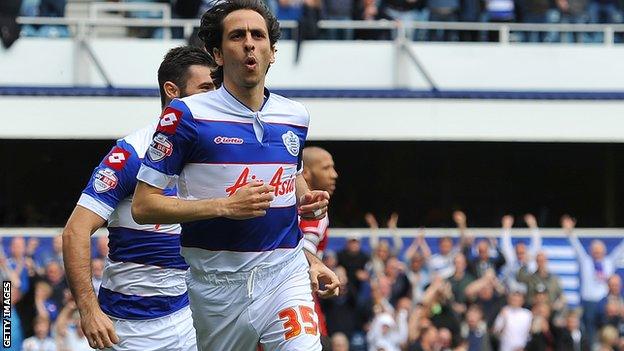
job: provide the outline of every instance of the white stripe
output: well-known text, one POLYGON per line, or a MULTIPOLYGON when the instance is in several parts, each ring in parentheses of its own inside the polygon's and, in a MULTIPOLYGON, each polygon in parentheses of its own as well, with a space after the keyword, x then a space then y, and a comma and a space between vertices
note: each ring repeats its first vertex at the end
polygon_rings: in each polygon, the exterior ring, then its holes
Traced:
POLYGON ((161 189, 165 189, 169 187, 175 180, 175 176, 167 175, 143 164, 142 164, 137 175, 137 179, 157 188, 161 189))
POLYGON ((575 259, 576 257, 574 250, 569 246, 543 246, 542 249, 546 254, 549 259, 575 259))
POLYGON ((249 171, 246 181, 261 180, 266 184, 270 183, 280 167, 284 169, 280 181, 281 184, 278 190, 278 194, 271 203, 271 207, 284 207, 296 205, 295 188, 296 168, 296 164, 214 164, 192 163, 185 166, 178 179, 178 194, 180 198, 189 199, 223 198, 229 196, 227 189, 235 185, 237 181, 247 167, 249 171))
POLYGON ((549 270, 555 274, 577 274, 579 271, 579 266, 578 262, 574 261, 555 261, 551 260, 548 264, 549 270))
POLYGON ((131 213, 132 198, 128 197, 120 202, 115 210, 111 215, 108 222, 108 228, 121 227, 137 230, 160 233, 177 234, 181 234, 181 228, 179 224, 155 225, 151 224, 147 225, 141 225, 135 222, 131 213))
POLYGON ((114 262, 107 258, 102 282, 102 286, 110 290, 127 295, 133 295, 146 297, 151 296, 177 296, 186 292, 186 286, 185 279, 186 271, 175 269, 164 268, 127 262, 114 262))
POLYGON ((560 276, 561 287, 566 290, 578 290, 580 286, 580 281, 578 277, 572 276, 560 276))
POLYGON ((82 193, 80 197, 77 204, 93 212, 105 220, 109 218, 114 209, 101 201, 98 200, 87 194, 82 193))

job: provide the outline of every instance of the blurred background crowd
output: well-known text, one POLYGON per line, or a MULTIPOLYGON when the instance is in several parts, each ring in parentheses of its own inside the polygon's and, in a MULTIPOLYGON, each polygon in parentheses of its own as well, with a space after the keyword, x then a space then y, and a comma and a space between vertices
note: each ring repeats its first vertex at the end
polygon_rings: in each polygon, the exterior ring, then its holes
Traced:
MULTIPOLYGON (((403 239, 396 234, 399 217, 393 213, 386 222, 392 238, 380 238, 378 221, 373 214, 366 214, 365 220, 370 229, 365 235, 350 235, 342 245, 332 245, 323 254, 323 260, 338 276, 342 284, 340 297, 321 301, 324 323, 331 345, 326 348, 338 351, 354 350, 379 351, 441 351, 445 350, 494 351, 624 350, 624 302, 621 289, 621 278, 616 272, 617 262, 624 257, 624 243, 618 243, 608 254, 605 243, 594 239, 586 250, 575 234, 575 219, 565 215, 561 219, 561 228, 575 253, 581 280, 579 306, 566 301, 559 276, 550 272, 548 255, 542 248, 542 240, 535 216, 527 214, 521 220, 531 231, 529 240, 512 240, 514 217, 507 215, 502 218, 502 227, 499 237, 481 238, 467 227, 466 215, 459 210, 452 214, 460 235, 436 237, 437 244, 429 248, 426 229, 415 230, 411 244, 405 247, 403 239), (370 250, 364 250, 363 240, 368 240, 370 250)), ((37 238, 13 237, 1 252, 0 264, 3 280, 12 280, 12 350, 56 350, 77 351, 90 349, 80 329, 80 319, 64 276, 61 236, 55 236, 51 245, 42 246, 37 238)), ((93 287, 98 290, 108 249, 107 237, 99 236, 93 240, 93 287)))
MULTIPOLYGON (((383 20, 407 22, 417 21, 454 22, 529 23, 564 23, 575 24, 622 23, 622 0, 617 0, 264 0, 280 21, 298 21, 305 39, 392 39, 393 35, 391 31, 359 29, 329 29, 321 30, 315 25, 320 20, 383 20)), ((420 30, 411 31, 410 35, 414 40, 437 41, 497 41, 496 33, 462 30, 420 30)), ((108 2, 142 3, 161 3, 170 5, 173 18, 193 19, 198 17, 218 0, 121 0, 108 2)), ((20 16, 65 17, 68 3, 88 3, 90 0, 22 0, 20 16)), ((595 42, 603 40, 602 33, 592 33, 564 34, 549 32, 527 32, 518 36, 517 41, 538 42, 576 41, 581 42, 595 42)), ((22 27, 22 36, 61 37, 70 37, 69 28, 59 25, 38 26, 27 25, 22 27)), ((148 37, 162 37, 163 29, 141 28, 129 31, 129 36, 148 37)), ((128 17, 139 18, 160 18, 162 13, 147 11, 133 11, 122 14, 128 17)), ((298 32, 289 29, 283 31, 283 38, 288 39, 296 37, 298 32)), ((182 38, 182 30, 173 29, 173 37, 182 38)))

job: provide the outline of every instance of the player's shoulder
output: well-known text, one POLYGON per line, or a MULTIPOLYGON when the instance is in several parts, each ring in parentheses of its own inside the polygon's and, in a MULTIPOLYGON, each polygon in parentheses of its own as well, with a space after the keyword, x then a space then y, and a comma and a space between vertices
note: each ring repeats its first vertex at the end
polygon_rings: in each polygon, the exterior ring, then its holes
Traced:
POLYGON ((139 159, 143 158, 152 140, 153 135, 156 129, 157 120, 155 122, 148 125, 140 129, 136 130, 128 135, 117 141, 117 146, 121 147, 136 155, 139 159))
POLYGON ((299 102, 285 97, 275 93, 270 93, 269 101, 268 105, 270 112, 278 112, 279 115, 285 115, 285 118, 291 119, 291 123, 302 125, 308 127, 310 119, 309 112, 303 104, 299 102))
POLYGON ((220 95, 217 90, 205 92, 196 94, 173 100, 170 106, 192 115, 193 116, 198 114, 200 115, 206 112, 214 109, 222 105, 220 95))

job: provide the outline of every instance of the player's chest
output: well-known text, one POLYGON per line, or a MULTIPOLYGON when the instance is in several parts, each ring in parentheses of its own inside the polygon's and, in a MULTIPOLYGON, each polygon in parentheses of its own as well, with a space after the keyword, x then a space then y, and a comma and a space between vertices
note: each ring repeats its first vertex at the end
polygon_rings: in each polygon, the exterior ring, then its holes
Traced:
POLYGON ((199 123, 198 128, 198 136, 196 148, 196 152, 204 162, 211 163, 283 163, 290 164, 297 163, 299 155, 302 151, 306 130, 302 127, 283 124, 264 123, 254 119, 251 123, 215 122, 199 123))

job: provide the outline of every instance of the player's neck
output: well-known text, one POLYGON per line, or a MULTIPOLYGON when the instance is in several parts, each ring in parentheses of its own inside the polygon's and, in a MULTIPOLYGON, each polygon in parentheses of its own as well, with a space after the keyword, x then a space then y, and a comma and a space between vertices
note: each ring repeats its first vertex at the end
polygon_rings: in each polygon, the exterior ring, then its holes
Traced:
POLYGON ((255 86, 250 88, 241 86, 234 83, 230 80, 225 77, 223 83, 228 92, 231 94, 243 104, 254 112, 259 111, 262 106, 264 102, 264 80, 255 86))

